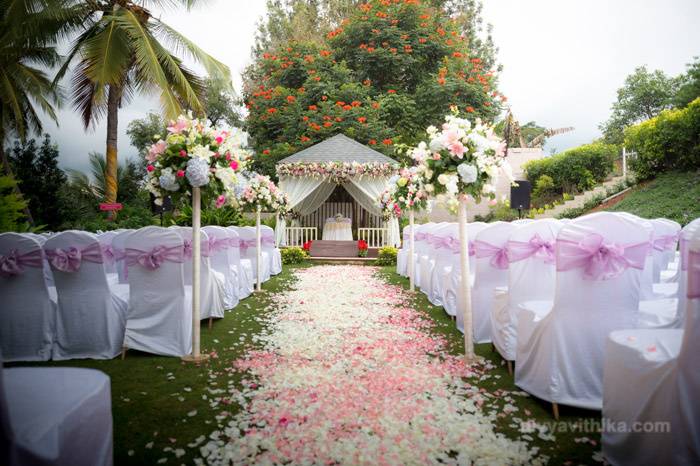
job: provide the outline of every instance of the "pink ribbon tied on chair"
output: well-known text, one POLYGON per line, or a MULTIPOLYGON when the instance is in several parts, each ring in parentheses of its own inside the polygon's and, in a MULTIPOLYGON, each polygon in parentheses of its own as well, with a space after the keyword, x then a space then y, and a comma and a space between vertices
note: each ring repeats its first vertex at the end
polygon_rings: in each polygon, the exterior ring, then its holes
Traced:
POLYGON ((114 248, 113 248, 111 244, 102 244, 102 252, 104 260, 105 263, 110 264, 114 264, 117 259, 114 248))
POLYGON ((188 240, 186 238, 183 242, 183 250, 184 256, 187 260, 192 258, 192 240, 188 240))
POLYGON ((126 262, 129 267, 138 265, 152 271, 158 269, 164 262, 183 263, 185 258, 184 255, 184 248, 181 246, 176 246, 168 247, 160 245, 148 251, 130 248, 126 248, 126 262))
POLYGON ((557 240, 557 271, 566 271, 578 268, 584 268, 584 278, 591 280, 606 280, 618 277, 629 267, 643 270, 645 260, 650 243, 645 242, 629 245, 623 245, 615 243, 607 243, 602 235, 591 233, 578 242, 566 240, 557 240))
POLYGON ((21 274, 25 271, 25 267, 29 267, 38 268, 43 267, 43 256, 42 251, 38 249, 22 254, 20 254, 15 248, 5 255, 0 255, 0 277, 7 278, 21 274))
POLYGON ((265 246, 274 247, 275 245, 275 241, 273 237, 271 236, 263 236, 261 239, 261 245, 265 246))
POLYGON ((687 287, 687 299, 695 299, 700 298, 700 251, 690 251, 688 254, 687 280, 688 278, 687 287))
POLYGON ((476 258, 491 258, 490 263, 492 267, 500 269, 508 269, 509 263, 507 252, 505 247, 499 247, 484 241, 478 240, 474 240, 473 245, 476 258))
POLYGON ((668 250, 674 250, 678 239, 678 235, 661 235, 654 238, 653 243, 653 249, 662 252, 668 250))
POLYGON ((211 255, 225 250, 232 246, 228 238, 222 238, 220 239, 211 235, 209 238, 209 248, 211 255))
POLYGON ((460 249, 460 243, 459 239, 451 236, 447 236, 443 237, 435 236, 435 239, 433 243, 436 249, 444 248, 456 253, 459 253, 460 249))
POLYGON ((511 263, 523 260, 533 256, 544 261, 546 263, 551 264, 555 262, 555 254, 554 241, 545 241, 537 232, 529 241, 508 241, 506 245, 507 257, 511 263))
POLYGON ((76 247, 62 248, 58 248, 51 250, 46 250, 46 254, 52 267, 57 270, 68 273, 73 273, 79 270, 83 261, 94 263, 103 263, 102 247, 99 243, 95 243, 81 250, 76 247))
POLYGON ((427 235, 424 233, 416 232, 414 237, 414 241, 422 241, 426 240, 427 235))
POLYGON ((256 247, 256 239, 244 240, 241 239, 239 242, 240 247, 243 251, 243 252, 247 251, 247 249, 252 247, 256 247))

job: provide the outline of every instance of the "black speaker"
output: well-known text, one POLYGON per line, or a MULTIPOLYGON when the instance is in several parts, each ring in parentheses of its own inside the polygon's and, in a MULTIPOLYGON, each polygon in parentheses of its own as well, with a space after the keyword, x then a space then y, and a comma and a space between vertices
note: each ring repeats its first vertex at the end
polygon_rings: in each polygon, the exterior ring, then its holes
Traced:
POLYGON ((516 180, 515 182, 518 186, 511 186, 510 203, 511 208, 516 209, 526 210, 530 209, 531 183, 526 180, 516 180))
POLYGON ((152 194, 150 194, 151 200, 151 209, 154 214, 161 214, 165 212, 173 211, 172 200, 170 196, 165 197, 161 206, 155 204, 155 196, 152 194))

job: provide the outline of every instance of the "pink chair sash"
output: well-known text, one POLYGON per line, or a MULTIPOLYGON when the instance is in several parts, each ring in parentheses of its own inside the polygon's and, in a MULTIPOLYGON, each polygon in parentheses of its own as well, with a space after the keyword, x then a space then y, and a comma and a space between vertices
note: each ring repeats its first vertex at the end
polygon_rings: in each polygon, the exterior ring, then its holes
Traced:
POLYGON ((21 254, 16 249, 12 249, 7 255, 0 255, 0 277, 7 278, 21 274, 25 271, 25 267, 39 268, 43 267, 43 250, 37 249, 21 254))
POLYGON ((103 263, 102 247, 99 243, 95 243, 81 250, 76 247, 49 249, 45 251, 50 264, 54 269, 68 273, 73 273, 79 270, 83 261, 94 263, 103 263))
POLYGON ((551 264, 555 262, 554 241, 547 241, 542 239, 538 233, 537 233, 528 241, 508 241, 506 245, 507 254, 508 258, 511 263, 523 260, 533 256, 544 261, 546 263, 551 264))
POLYGON ((688 253, 687 286, 687 299, 695 299, 700 298, 700 251, 691 251, 688 253))
POLYGON ((660 235, 662 236, 655 237, 653 241, 653 249, 657 251, 675 250, 676 244, 678 240, 678 235, 660 235))
POLYGON ((214 236, 209 236, 209 248, 211 255, 219 252, 224 251, 231 247, 231 244, 228 238, 222 238, 220 239, 214 236))
POLYGON ((115 251, 111 244, 102 244, 102 250, 104 263, 109 264, 114 264, 116 260, 116 256, 115 251))
POLYGON ((192 258, 192 240, 185 239, 183 243, 183 248, 184 256, 187 260, 192 258))
POLYGON ((436 249, 444 248, 449 250, 455 253, 460 253, 460 243, 459 239, 451 236, 447 236, 443 237, 436 236, 433 243, 436 249))
POLYGON ((422 241, 426 240, 427 234, 418 232, 417 231, 414 237, 414 241, 422 241))
POLYGON ((274 247, 275 245, 275 241, 273 237, 269 236, 265 236, 261 238, 261 245, 264 246, 269 246, 274 247))
POLYGON ((474 250, 476 258, 491 258, 490 263, 492 267, 500 269, 508 269, 508 264, 509 264, 507 252, 505 247, 499 247, 484 241, 476 240, 473 243, 474 250))
POLYGON ((247 249, 252 247, 256 247, 256 239, 244 240, 241 239, 239 242, 239 245, 243 252, 247 251, 247 249))
POLYGON ((126 264, 131 267, 138 265, 149 270, 157 270, 165 261, 176 263, 183 263, 185 259, 185 254, 183 246, 177 246, 167 247, 160 245, 154 247, 149 251, 131 248, 126 248, 126 264))
POLYGON ((556 244, 557 258, 557 271, 567 271, 577 268, 584 268, 584 279, 595 280, 606 280, 618 277, 629 267, 643 270, 645 260, 649 246, 648 242, 626 245, 605 242, 604 237, 595 233, 588 235, 578 242, 565 240, 557 240, 556 244))
POLYGON ((232 248, 239 249, 240 247, 240 239, 237 237, 233 238, 229 238, 228 243, 229 241, 229 247, 232 248))

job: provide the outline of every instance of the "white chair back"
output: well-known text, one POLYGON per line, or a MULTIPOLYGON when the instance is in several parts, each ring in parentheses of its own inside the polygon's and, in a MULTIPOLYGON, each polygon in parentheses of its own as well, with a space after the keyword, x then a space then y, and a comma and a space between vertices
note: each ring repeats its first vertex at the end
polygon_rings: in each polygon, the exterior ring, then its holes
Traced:
POLYGON ((37 240, 17 233, 2 233, 0 239, 0 349, 6 361, 45 361, 50 359, 55 317, 55 304, 51 301, 43 270, 44 256, 41 246, 37 240))
POLYGON ((111 243, 112 247, 111 251, 114 256, 115 265, 115 269, 118 275, 119 283, 124 284, 128 283, 128 278, 127 267, 125 257, 125 245, 127 237, 135 230, 121 230, 112 239, 111 243))

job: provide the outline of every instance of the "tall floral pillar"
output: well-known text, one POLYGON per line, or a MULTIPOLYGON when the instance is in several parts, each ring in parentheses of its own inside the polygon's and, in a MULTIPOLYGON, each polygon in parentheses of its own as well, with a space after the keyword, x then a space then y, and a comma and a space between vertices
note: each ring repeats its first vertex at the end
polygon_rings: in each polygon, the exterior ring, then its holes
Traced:
POLYGON ((246 140, 245 134, 238 130, 221 130, 210 126, 208 121, 195 119, 190 115, 180 117, 167 127, 167 136, 158 136, 146 155, 148 178, 146 187, 155 197, 155 203, 160 206, 166 196, 170 196, 176 202, 186 199, 192 203, 193 236, 192 241, 193 263, 192 272, 193 294, 192 311, 193 329, 191 354, 182 358, 186 361, 199 362, 207 358, 200 351, 200 267, 201 255, 200 234, 201 202, 207 202, 218 208, 226 204, 236 204, 235 190, 238 183, 238 175, 251 155, 243 148, 246 140))
POLYGON ((427 130, 429 142, 422 142, 408 153, 420 168, 426 179, 424 187, 425 191, 436 198, 438 202, 443 204, 453 213, 459 213, 461 280, 461 300, 463 304, 465 357, 468 362, 473 362, 476 358, 474 351, 473 339, 469 260, 468 252, 469 240, 467 234, 467 202, 470 198, 478 202, 484 197, 494 198, 496 178, 501 171, 512 181, 510 166, 505 159, 505 143, 496 137, 491 126, 483 124, 478 118, 474 123, 459 117, 457 109, 453 108, 452 114, 447 116, 441 128, 431 127, 427 130))

